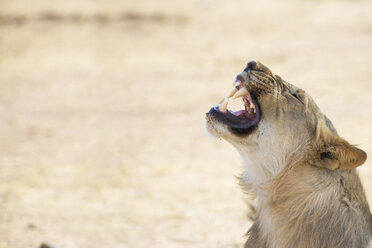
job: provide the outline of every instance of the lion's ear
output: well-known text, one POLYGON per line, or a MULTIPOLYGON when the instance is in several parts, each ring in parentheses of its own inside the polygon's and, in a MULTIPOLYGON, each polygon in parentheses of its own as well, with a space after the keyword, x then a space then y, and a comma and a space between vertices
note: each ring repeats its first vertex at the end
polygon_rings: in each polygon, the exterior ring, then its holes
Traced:
POLYGON ((318 151, 320 166, 323 166, 331 170, 339 169, 342 170, 349 170, 357 167, 363 164, 367 157, 366 153, 362 150, 350 144, 343 139, 337 136, 333 136, 330 140, 323 145, 318 151))

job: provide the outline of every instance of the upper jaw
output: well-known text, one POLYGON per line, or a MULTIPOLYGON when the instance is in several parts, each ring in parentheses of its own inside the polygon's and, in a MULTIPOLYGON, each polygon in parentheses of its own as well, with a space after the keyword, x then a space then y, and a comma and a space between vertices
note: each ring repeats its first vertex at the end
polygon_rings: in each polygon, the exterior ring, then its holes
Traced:
POLYGON ((278 91, 280 87, 277 86, 279 82, 277 76, 275 75, 268 69, 258 62, 257 63, 261 66, 256 69, 246 69, 237 75, 237 80, 242 82, 245 87, 254 98, 259 99, 263 95, 273 93, 278 91))
POLYGON ((255 72, 252 70, 247 70, 245 69, 236 76, 236 78, 235 82, 237 82, 242 85, 248 90, 250 95, 256 97, 257 97, 255 94, 255 86, 254 88, 255 83, 252 79, 254 76, 255 72))

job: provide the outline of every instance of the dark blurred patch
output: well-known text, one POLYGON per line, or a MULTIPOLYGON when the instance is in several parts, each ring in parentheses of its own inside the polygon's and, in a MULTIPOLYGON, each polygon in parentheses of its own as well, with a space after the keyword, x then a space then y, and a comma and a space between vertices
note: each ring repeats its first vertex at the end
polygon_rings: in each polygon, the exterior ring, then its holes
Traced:
POLYGON ((110 22, 112 22, 113 21, 109 15, 102 13, 98 13, 90 17, 91 18, 91 22, 95 22, 97 23, 104 24, 110 22))
POLYGON ((64 16, 54 12, 46 12, 44 13, 43 13, 38 16, 38 20, 40 21, 49 22, 58 22, 67 21, 65 20, 69 17, 68 16, 64 16))
POLYGON ((133 12, 130 12, 126 13, 122 13, 119 18, 123 21, 143 21, 158 22, 162 22, 166 21, 167 17, 163 14, 158 13, 156 14, 148 15, 144 15, 140 13, 133 12))
POLYGON ((185 16, 177 15, 169 15, 162 13, 157 13, 149 14, 137 12, 125 12, 117 14, 101 13, 97 13, 89 15, 84 15, 80 13, 63 14, 58 12, 47 11, 32 16, 20 15, 14 15, 0 14, 0 25, 22 25, 34 23, 39 23, 72 24, 110 24, 123 22, 144 23, 153 23, 158 24, 171 23, 182 24, 186 23, 187 19, 185 16))
POLYGON ((0 15, 0 25, 19 25, 23 24, 27 21, 27 17, 23 15, 0 15))
POLYGON ((27 228, 30 229, 36 229, 36 225, 32 223, 28 223, 27 228))
POLYGON ((46 243, 42 243, 39 247, 40 248, 56 248, 56 247, 46 243))

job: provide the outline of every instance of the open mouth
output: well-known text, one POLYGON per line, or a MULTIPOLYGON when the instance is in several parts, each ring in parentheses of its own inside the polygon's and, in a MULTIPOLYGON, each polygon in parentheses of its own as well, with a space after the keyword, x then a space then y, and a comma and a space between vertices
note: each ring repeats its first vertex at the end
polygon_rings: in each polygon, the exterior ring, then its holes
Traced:
POLYGON ((235 88, 218 104, 214 107, 212 107, 208 114, 215 116, 218 120, 229 126, 234 133, 239 134, 249 134, 255 128, 258 123, 260 119, 260 109, 256 98, 249 92, 247 88, 240 80, 236 80, 233 84, 235 88), (244 109, 239 110, 234 112, 227 108, 230 101, 234 100, 242 97, 244 104, 244 109))

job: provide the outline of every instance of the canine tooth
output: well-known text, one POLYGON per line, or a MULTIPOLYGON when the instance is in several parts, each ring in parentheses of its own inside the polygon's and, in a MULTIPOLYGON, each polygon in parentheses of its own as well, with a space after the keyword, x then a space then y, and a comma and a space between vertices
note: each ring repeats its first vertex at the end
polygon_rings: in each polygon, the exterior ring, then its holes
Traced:
POLYGON ((256 109, 254 107, 253 112, 256 113, 256 109))
POLYGON ((250 104, 250 108, 251 108, 255 109, 255 105, 251 102, 250 104))
POLYGON ((241 84, 242 84, 240 80, 237 80, 233 82, 233 86, 236 87, 237 86, 241 86, 241 84))
POLYGON ((238 90, 235 88, 227 95, 227 98, 229 98, 235 94, 238 90))
POLYGON ((223 102, 220 104, 218 108, 219 108, 219 111, 225 113, 227 109, 227 107, 229 100, 228 98, 225 98, 223 102))
POLYGON ((244 87, 243 87, 235 93, 231 98, 232 100, 237 98, 240 97, 247 95, 249 93, 247 89, 244 87))

